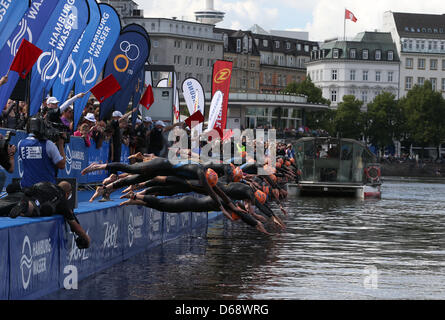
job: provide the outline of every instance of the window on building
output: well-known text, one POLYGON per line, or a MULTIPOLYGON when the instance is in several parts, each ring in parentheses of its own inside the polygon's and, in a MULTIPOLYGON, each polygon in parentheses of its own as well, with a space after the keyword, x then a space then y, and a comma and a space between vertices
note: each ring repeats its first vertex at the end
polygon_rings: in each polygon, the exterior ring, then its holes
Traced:
POLYGON ((388 72, 388 82, 393 82, 393 72, 389 71, 391 72, 388 72))
POLYGON ((228 48, 228 36, 225 32, 223 35, 224 47, 227 51, 228 48))
POLYGON ((365 48, 362 52, 362 59, 366 60, 368 59, 368 55, 369 51, 366 49, 365 48))
POLYGON ((290 42, 286 42, 286 48, 287 50, 291 49, 291 43, 290 42))
POLYGON ((305 52, 309 52, 309 45, 304 45, 304 50, 305 52))
POLYGON ((155 40, 153 42, 153 47, 155 48, 159 47, 159 41, 155 40))
POLYGON ((241 52, 241 39, 237 39, 236 42, 236 52, 239 52, 237 53, 241 52))
POLYGON ((375 76, 375 80, 376 82, 380 82, 381 80, 381 73, 380 71, 376 71, 375 76))
POLYGON ((337 91, 338 90, 335 89, 331 90, 331 100, 332 102, 336 102, 337 100, 337 91))
POLYGON ((430 62, 430 70, 437 70, 437 63, 438 63, 437 59, 431 59, 430 62))
POLYGON ((280 48, 280 42, 278 41, 273 42, 275 43, 275 48, 278 48, 276 49, 280 48))
POLYGON ((445 92, 445 78, 442 78, 441 81, 441 91, 444 92, 445 92))
POLYGON ((297 50, 300 51, 301 51, 301 47, 302 48, 300 43, 298 43, 297 46, 297 50))
POLYGON ((368 92, 367 90, 363 90, 362 92, 361 90, 361 100, 365 103, 367 103, 368 99, 368 92))
POLYGON ((375 53, 375 60, 381 60, 381 50, 376 50, 375 53))
POLYGON ((425 69, 425 59, 423 58, 419 58, 418 61, 418 69, 425 69))
POLYGON ((355 81, 356 79, 356 70, 350 70, 350 79, 351 81, 355 81))
POLYGON ((350 57, 351 59, 355 59, 356 57, 356 49, 350 49, 350 57))
POLYGON ((413 67, 413 58, 406 58, 405 63, 405 67, 408 69, 412 69, 413 67))
POLYGON ((430 78, 430 81, 432 86, 432 90, 435 91, 437 90, 437 78, 430 78))
POLYGON ((339 49, 333 49, 333 57, 334 59, 338 59, 339 57, 339 49))
POLYGON ((263 47, 268 47, 268 40, 264 39, 263 42, 263 47))
POLYGON ((414 78, 410 77, 405 77, 405 88, 406 90, 410 90, 412 87, 412 79, 414 78))
POLYGON ((388 53, 387 57, 388 61, 393 61, 394 59, 394 52, 392 51, 388 51, 388 53))
POLYGON ((335 69, 333 70, 332 71, 331 76, 331 80, 337 80, 337 70, 335 69))
POLYGON ((425 79, 424 77, 418 77, 418 79, 417 83, 419 86, 423 86, 425 79))
POLYGON ((368 71, 366 70, 364 70, 362 74, 362 80, 364 81, 368 81, 368 71))

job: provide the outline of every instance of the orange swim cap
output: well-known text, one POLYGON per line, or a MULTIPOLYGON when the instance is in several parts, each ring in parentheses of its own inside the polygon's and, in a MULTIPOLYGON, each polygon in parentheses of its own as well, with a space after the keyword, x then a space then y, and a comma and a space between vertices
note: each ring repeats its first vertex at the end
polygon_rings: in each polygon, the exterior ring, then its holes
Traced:
POLYGON ((277 183, 277 177, 273 174, 269 176, 274 183, 277 183))
POLYGON ((241 168, 240 167, 236 167, 232 172, 232 177, 234 182, 238 182, 242 180, 243 176, 243 172, 241 168))
POLYGON ((267 198, 266 194, 260 190, 257 190, 255 193, 255 198, 262 204, 264 204, 266 202, 267 198))
POLYGON ((289 167, 291 164, 291 162, 289 161, 285 161, 285 166, 289 167))
POLYGON ((290 162, 293 164, 295 164, 295 159, 294 158, 290 158, 290 162))
POLYGON ((276 162, 276 168, 281 168, 281 164, 282 166, 281 162, 276 162))
POLYGON ((215 187, 218 181, 218 176, 216 172, 213 170, 214 169, 208 168, 206 172, 206 177, 207 181, 211 187, 215 187))
POLYGON ((232 212, 231 215, 233 221, 239 220, 240 218, 238 215, 232 212))

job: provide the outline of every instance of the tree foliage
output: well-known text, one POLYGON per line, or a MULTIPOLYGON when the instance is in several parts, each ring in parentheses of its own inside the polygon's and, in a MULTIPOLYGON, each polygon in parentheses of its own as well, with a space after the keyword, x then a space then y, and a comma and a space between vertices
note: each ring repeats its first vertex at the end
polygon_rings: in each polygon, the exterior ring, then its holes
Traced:
POLYGON ((362 136, 364 131, 365 117, 364 113, 362 113, 361 109, 363 102, 357 99, 352 95, 344 95, 343 98, 343 102, 339 103, 335 116, 334 121, 335 129, 338 135, 343 138, 348 138, 355 139, 359 140, 362 136))

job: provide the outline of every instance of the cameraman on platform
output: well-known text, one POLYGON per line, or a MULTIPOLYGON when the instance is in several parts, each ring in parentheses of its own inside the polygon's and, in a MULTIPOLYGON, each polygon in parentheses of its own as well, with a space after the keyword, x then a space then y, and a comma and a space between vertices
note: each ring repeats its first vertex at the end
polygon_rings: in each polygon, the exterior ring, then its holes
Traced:
POLYGON ((56 183, 57 169, 65 169, 66 159, 64 148, 65 140, 64 133, 58 136, 56 144, 45 136, 44 121, 42 118, 30 118, 28 124, 28 137, 19 141, 18 146, 19 158, 22 162, 23 174, 20 184, 22 190, 29 188, 35 184, 41 182, 47 182, 56 183))

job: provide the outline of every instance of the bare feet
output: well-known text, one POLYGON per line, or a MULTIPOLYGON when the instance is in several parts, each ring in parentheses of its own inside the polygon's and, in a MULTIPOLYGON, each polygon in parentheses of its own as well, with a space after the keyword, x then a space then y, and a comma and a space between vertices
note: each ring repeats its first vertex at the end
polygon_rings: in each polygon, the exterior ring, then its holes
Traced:
POLYGON ((262 223, 258 221, 258 223, 255 228, 259 231, 267 235, 274 235, 266 231, 266 229, 265 229, 263 224, 262 223))
POLYGON ((100 196, 102 196, 104 193, 104 188, 102 186, 98 186, 100 187, 97 187, 95 192, 93 196, 90 198, 89 202, 93 202, 94 200, 100 196))

